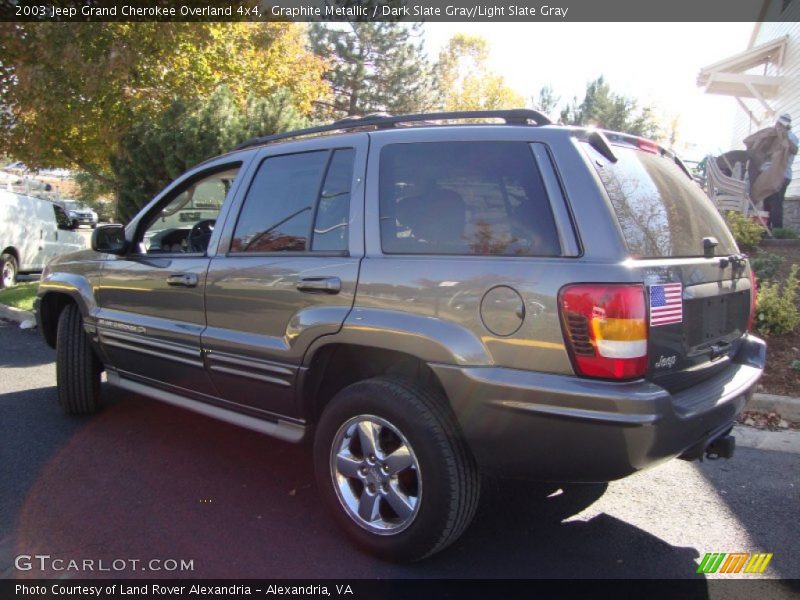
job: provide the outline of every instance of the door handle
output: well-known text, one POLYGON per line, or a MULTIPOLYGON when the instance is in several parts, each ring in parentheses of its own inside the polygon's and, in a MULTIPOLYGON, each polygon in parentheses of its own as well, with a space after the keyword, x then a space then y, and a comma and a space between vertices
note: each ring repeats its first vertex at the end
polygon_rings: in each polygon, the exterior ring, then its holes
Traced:
POLYGON ((338 294, 341 290, 341 280, 337 277, 310 277, 306 278, 301 278, 296 285, 296 290, 307 293, 317 293, 338 294))
POLYGON ((198 283, 198 276, 193 273, 184 273, 171 275, 167 279, 167 285, 181 287, 196 287, 198 283))

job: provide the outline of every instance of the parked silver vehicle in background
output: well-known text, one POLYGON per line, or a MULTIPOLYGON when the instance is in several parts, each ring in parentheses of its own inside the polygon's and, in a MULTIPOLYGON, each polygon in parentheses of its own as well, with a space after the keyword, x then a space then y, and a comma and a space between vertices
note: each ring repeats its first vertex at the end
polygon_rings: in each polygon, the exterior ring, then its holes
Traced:
POLYGON ((86 225, 94 229, 98 223, 98 214, 91 208, 75 200, 62 200, 61 204, 67 214, 74 229, 76 229, 82 225, 86 225))
POLYGON ((40 330, 56 351, 59 401, 68 413, 91 413, 99 408, 101 370, 111 384, 292 442, 313 438, 317 488, 346 534, 371 553, 392 560, 419 560, 451 544, 470 523, 478 502, 481 472, 554 481, 610 481, 674 458, 731 457, 735 448, 730 432, 765 367, 765 343, 750 333, 756 298, 752 272, 719 214, 675 156, 653 142, 627 135, 551 125, 538 111, 517 110, 368 117, 254 140, 195 167, 167 187, 126 226, 98 226, 89 252, 58 258, 44 271, 38 301, 40 330), (453 121, 490 118, 504 123, 455 125, 453 121))
POLYGON ((61 206, 50 201, 0 189, 0 263, 2 267, 2 277, 0 287, 9 287, 15 285, 19 273, 34 273, 42 271, 46 263, 54 257, 86 248, 88 240, 83 236, 74 232, 72 224, 61 206))

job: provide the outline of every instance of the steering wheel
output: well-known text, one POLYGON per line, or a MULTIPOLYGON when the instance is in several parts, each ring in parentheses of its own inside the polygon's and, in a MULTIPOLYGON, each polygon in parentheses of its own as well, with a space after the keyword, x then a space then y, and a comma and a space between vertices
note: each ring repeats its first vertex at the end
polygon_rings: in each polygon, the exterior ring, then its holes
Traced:
POLYGON ((188 235, 187 240, 190 252, 205 252, 208 246, 214 227, 216 219, 205 219, 194 224, 188 235))

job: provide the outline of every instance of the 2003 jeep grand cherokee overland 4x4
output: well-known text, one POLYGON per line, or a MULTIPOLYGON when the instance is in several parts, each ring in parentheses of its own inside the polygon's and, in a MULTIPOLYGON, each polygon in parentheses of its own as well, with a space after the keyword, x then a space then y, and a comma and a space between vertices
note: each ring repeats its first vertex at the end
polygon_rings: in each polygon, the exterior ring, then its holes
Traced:
POLYGON ((372 553, 395 560, 418 560, 446 547, 467 528, 479 497, 479 471, 556 481, 609 481, 675 457, 730 456, 734 447, 729 432, 763 370, 766 344, 749 334, 755 287, 746 257, 740 254, 722 219, 677 158, 654 143, 631 136, 555 126, 535 111, 367 117, 254 140, 192 169, 161 192, 129 224, 98 227, 90 250, 58 258, 44 272, 38 302, 41 331, 57 352, 58 397, 68 413, 91 413, 98 408, 100 373, 104 368, 111 384, 293 442, 312 436, 318 488, 347 534, 372 553), (502 123, 453 125, 452 120, 490 117, 502 123))

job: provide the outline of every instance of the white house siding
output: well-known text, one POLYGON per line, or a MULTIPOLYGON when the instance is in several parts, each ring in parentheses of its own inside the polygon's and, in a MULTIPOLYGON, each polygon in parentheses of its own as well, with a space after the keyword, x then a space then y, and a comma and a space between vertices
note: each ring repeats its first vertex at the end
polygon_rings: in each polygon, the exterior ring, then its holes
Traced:
MULTIPOLYGON (((781 73, 785 79, 778 96, 768 101, 778 115, 789 112, 793 119, 793 131, 800 136, 800 0, 791 0, 786 10, 780 13, 784 0, 771 0, 766 19, 780 19, 780 21, 767 21, 756 25, 756 35, 749 47, 754 47, 786 35, 789 36, 784 57, 784 62, 781 73)), ((758 123, 752 123, 743 110, 739 110, 735 119, 732 143, 733 148, 743 148, 742 139, 759 128, 758 123)), ((787 192, 787 197, 800 197, 800 156, 794 160, 792 182, 787 192)), ((800 223, 800 201, 797 207, 785 207, 793 214, 797 208, 798 215, 787 214, 785 219, 795 226, 800 223)), ((763 114, 763 110, 756 100, 748 99, 744 100, 757 116, 763 114)), ((771 64, 766 74, 777 74, 771 64)), ((764 74, 764 68, 753 69, 754 73, 764 74)))

